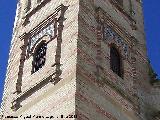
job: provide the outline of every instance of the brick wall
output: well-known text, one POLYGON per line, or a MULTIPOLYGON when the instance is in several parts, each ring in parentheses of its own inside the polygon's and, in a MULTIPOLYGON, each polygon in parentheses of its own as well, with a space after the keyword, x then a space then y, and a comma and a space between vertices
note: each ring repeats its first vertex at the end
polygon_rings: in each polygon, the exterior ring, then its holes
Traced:
POLYGON ((13 35, 5 83, 5 87, 1 112, 5 116, 10 115, 22 117, 17 119, 21 120, 23 116, 32 115, 32 120, 36 119, 33 116, 42 115, 46 117, 51 115, 57 117, 54 119, 60 119, 60 115, 77 115, 77 120, 138 120, 142 119, 146 120, 145 116, 147 112, 147 105, 153 106, 157 109, 159 109, 159 102, 155 99, 159 98, 159 89, 155 89, 150 86, 149 82, 145 40, 142 8, 140 2, 133 0, 125 0, 123 7, 118 6, 111 0, 61 0, 57 1, 51 0, 45 0, 38 4, 34 1, 31 1, 31 9, 26 14, 26 0, 20 0, 17 9, 17 15, 13 35), (53 24, 54 28, 52 35, 46 35, 38 38, 39 41, 44 40, 47 42, 47 49, 45 66, 34 74, 31 74, 32 68, 33 55, 35 47, 33 45, 33 51, 28 48, 29 40, 38 39, 34 37, 45 33, 45 29, 51 24, 53 24), (114 44, 119 52, 122 60, 123 77, 120 77, 110 69, 110 50, 111 44, 114 44), (105 25, 110 27, 117 36, 121 38, 121 43, 117 43, 117 39, 108 40, 104 38, 103 34, 105 25), (124 44, 127 45, 127 52, 124 51, 124 44), (151 91, 156 92, 153 95, 151 91), (17 107, 20 103, 21 107, 17 107))
MULTIPOLYGON (((25 1, 20 0, 19 3, 20 7, 18 16, 18 20, 16 24, 15 29, 13 36, 12 44, 8 66, 8 71, 6 77, 5 88, 2 106, 2 111, 4 116, 11 116, 11 115, 15 116, 36 115, 51 116, 60 117, 62 115, 66 116, 70 114, 74 114, 75 108, 74 103, 75 105, 76 77, 76 67, 77 53, 76 53, 78 33, 78 18, 79 4, 78 0, 49 1, 32 15, 28 18, 30 22, 25 25, 23 25, 25 21, 25 17, 29 14, 31 14, 38 5, 36 5, 34 4, 28 13, 25 13, 24 9, 25 7, 25 1), (20 36, 25 33, 29 33, 44 21, 49 16, 55 12, 57 7, 61 5, 68 6, 64 14, 64 19, 63 23, 64 27, 57 23, 57 36, 54 37, 51 42, 47 43, 47 49, 46 62, 44 67, 35 73, 31 75, 32 66, 33 56, 32 56, 25 60, 23 68, 22 84, 21 88, 22 92, 17 95, 16 90, 16 84, 18 77, 19 68, 21 55, 22 51, 20 48, 24 43, 23 39, 20 39, 20 36), (61 64, 60 68, 62 72, 60 76, 61 80, 56 84, 50 82, 44 86, 40 89, 38 88, 34 91, 31 90, 42 81, 47 80, 48 77, 55 72, 56 68, 54 67, 55 61, 55 55, 58 50, 57 46, 57 42, 61 38, 62 42, 61 43, 60 64, 61 64), (18 97, 23 99, 20 103, 21 107, 18 110, 14 111, 11 109, 12 105, 11 103, 18 97), (31 91, 30 95, 24 97, 25 94, 30 91, 31 91), (63 33, 61 36, 59 31, 62 29, 63 33), (60 28, 63 27, 63 29, 60 28)), ((57 17, 60 17, 58 12, 57 17)), ((18 118, 20 120, 23 118, 18 118)), ((36 119, 35 117, 31 119, 36 119)))

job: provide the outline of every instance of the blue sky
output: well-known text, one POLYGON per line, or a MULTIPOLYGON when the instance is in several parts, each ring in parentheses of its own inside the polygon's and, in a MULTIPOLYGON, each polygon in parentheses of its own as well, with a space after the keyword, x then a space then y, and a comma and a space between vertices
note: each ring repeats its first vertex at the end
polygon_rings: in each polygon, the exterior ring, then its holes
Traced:
MULTIPOLYGON (((143 0, 144 9, 145 27, 147 43, 148 56, 155 71, 159 76, 160 78, 160 9, 159 11, 160 0, 143 0)), ((0 0, 0 101, 1 103, 1 99, 3 90, 4 82, 6 71, 8 59, 9 51, 10 44, 12 35, 12 31, 14 20, 16 8, 16 0, 0 0)))

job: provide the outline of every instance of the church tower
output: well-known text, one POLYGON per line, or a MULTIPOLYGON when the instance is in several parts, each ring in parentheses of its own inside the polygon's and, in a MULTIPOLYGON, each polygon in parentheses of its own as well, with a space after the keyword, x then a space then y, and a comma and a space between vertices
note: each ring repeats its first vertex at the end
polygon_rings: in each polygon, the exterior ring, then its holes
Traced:
MULTIPOLYGON (((145 97, 151 93, 152 87, 149 83, 148 66, 143 19, 142 6, 141 0, 19 0, 18 2, 10 53, 3 97, 3 101, 1 109, 2 115, 2 120, 21 120, 29 118, 32 120, 41 119, 55 119, 59 120, 64 119, 89 120, 147 120, 146 114, 150 113, 146 107, 152 100, 145 97)), ((155 106, 160 109, 159 105, 153 104, 150 106, 155 106)))

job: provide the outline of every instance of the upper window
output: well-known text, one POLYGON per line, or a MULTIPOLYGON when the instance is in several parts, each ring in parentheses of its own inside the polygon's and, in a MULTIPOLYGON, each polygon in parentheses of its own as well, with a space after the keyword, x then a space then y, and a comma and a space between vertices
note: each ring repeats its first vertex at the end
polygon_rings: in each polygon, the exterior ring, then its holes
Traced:
POLYGON ((37 48, 35 51, 33 58, 34 56, 33 61, 32 65, 33 63, 32 72, 33 73, 34 73, 44 66, 45 64, 46 56, 47 44, 45 43, 41 43, 37 48))
POLYGON ((110 50, 110 67, 114 73, 115 73, 119 76, 122 77, 122 71, 121 58, 119 53, 117 49, 116 49, 113 45, 110 50))
POLYGON ((37 0, 37 3, 39 3, 43 0, 37 0))
POLYGON ((123 0, 115 0, 118 5, 123 6, 123 0))
POLYGON ((26 8, 26 12, 28 12, 31 8, 31 0, 28 0, 27 3, 26 8))

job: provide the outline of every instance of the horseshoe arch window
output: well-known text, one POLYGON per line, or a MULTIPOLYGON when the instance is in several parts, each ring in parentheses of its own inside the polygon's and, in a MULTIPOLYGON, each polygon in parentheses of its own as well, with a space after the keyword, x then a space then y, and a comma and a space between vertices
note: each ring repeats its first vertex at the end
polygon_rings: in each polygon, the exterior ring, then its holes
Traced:
POLYGON ((35 50, 33 57, 32 68, 32 74, 36 72, 40 69, 45 65, 46 57, 47 44, 43 42, 44 43, 40 43, 35 50))

